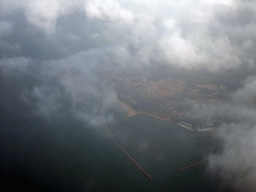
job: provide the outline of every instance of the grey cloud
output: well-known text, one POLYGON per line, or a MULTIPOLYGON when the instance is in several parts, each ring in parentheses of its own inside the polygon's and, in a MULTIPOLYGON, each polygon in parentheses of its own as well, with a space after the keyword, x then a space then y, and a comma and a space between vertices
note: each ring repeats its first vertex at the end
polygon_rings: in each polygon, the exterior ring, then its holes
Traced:
POLYGON ((221 119, 222 121, 227 122, 225 121, 234 122, 242 122, 250 124, 251 123, 256 123, 255 119, 256 113, 255 109, 246 107, 244 106, 225 103, 222 103, 218 104, 214 104, 216 105, 208 104, 194 105, 191 110, 188 114, 185 115, 186 118, 196 119, 200 118, 205 119, 216 121, 221 119))
POLYGON ((90 20, 84 16, 84 13, 78 10, 58 18, 56 25, 56 33, 49 35, 45 34, 42 29, 28 23, 23 11, 12 12, 4 17, 12 22, 13 26, 13 32, 7 36, 4 37, 3 41, 7 45, 1 46, 2 52, 2 56, 8 57, 23 56, 41 60, 53 59, 57 59, 78 53, 85 50, 97 49, 101 49, 105 47, 113 47, 117 46, 121 47, 125 47, 128 40, 131 41, 134 39, 131 35, 131 28, 125 26, 121 24, 107 24, 102 21, 95 21, 90 20), (16 52, 11 50, 11 47, 16 49, 16 52))
POLYGON ((249 107, 251 107, 250 106, 255 108, 256 100, 256 91, 255 86, 256 88, 256 83, 255 76, 252 81, 252 78, 248 78, 247 82, 244 87, 240 89, 236 92, 232 94, 232 96, 233 100, 237 103, 241 103, 249 107))
POLYGON ((5 15, 4 14, 3 19, 11 22, 13 26, 13 29, 11 34, 5 36, 2 40, 4 44, 1 48, 1 53, 2 57, 27 57, 42 60, 55 58, 59 58, 65 55, 61 51, 57 45, 55 48, 55 42, 47 37, 46 37, 44 33, 41 29, 36 27, 32 25, 27 22, 23 10, 18 10, 5 15))
POLYGON ((255 54, 254 56, 255 48, 255 12, 255 6, 248 4, 242 4, 241 6, 237 6, 236 9, 231 9, 231 10, 227 8, 223 10, 216 10, 216 14, 215 17, 218 21, 217 29, 221 34, 225 34, 229 39, 230 43, 239 50, 239 57, 251 67, 255 67, 255 54))
POLYGON ((216 10, 215 14, 215 18, 223 25, 226 26, 239 27, 237 26, 244 27, 252 23, 255 19, 255 10, 253 7, 249 6, 240 6, 236 8, 231 9, 223 6, 216 10))
POLYGON ((10 74, 21 73, 25 72, 28 68, 28 66, 31 62, 31 59, 24 57, 16 57, 14 58, 4 58, 0 60, 0 65, 2 68, 4 74, 6 75, 10 74))
POLYGON ((228 101, 213 105, 207 104, 200 104, 192 107, 190 113, 187 114, 187 118, 206 120, 210 120, 217 123, 217 130, 215 133, 223 143, 222 149, 218 153, 213 153, 208 156, 209 164, 209 170, 223 179, 223 186, 231 186, 236 191, 255 191, 256 170, 255 157, 256 157, 255 148, 256 121, 255 98, 256 94, 255 91, 255 76, 251 76, 245 80, 242 87, 228 94, 228 101))
POLYGON ((60 99, 61 95, 60 91, 58 89, 48 86, 44 86, 40 87, 34 87, 34 89, 32 93, 31 94, 32 97, 35 98, 36 102, 37 110, 35 113, 46 118, 50 118, 51 115, 58 110, 61 106, 61 104, 57 101, 60 99))
POLYGON ((1 21, 0 24, 0 37, 3 36, 8 35, 12 32, 13 28, 13 27, 12 23, 11 23, 7 21, 1 21))
MULTIPOLYGON (((40 72, 40 78, 47 87, 36 88, 34 89, 33 96, 39 100, 38 107, 40 113, 49 114, 58 109, 61 104, 58 100, 60 100, 60 93, 57 89, 63 88, 64 90, 63 94, 67 96, 70 107, 69 109, 76 118, 86 123, 88 123, 95 128, 100 127, 113 122, 114 116, 115 103, 117 99, 117 95, 113 88, 106 85, 94 74, 94 70, 101 67, 108 69, 107 64, 109 63, 101 59, 100 56, 104 56, 105 53, 90 51, 88 52, 84 52, 59 60, 46 61, 42 64, 40 72), (52 84, 53 81, 57 81, 57 85, 52 84), (57 106, 53 104, 57 102, 57 106)), ((105 58, 109 55, 106 53, 105 58)))
POLYGON ((4 56, 6 56, 4 52, 7 50, 7 51, 12 52, 18 52, 20 50, 20 46, 17 43, 13 45, 10 44, 4 39, 8 36, 10 36, 13 30, 13 23, 8 21, 0 21, 0 51, 0 58, 4 56))
MULTIPOLYGON (((21 45, 23 51, 27 56, 41 58, 39 59, 59 57, 66 55, 74 54, 80 51, 107 46, 118 47, 124 50, 132 51, 134 61, 126 63, 129 67, 132 62, 135 65, 152 65, 152 58, 159 63, 165 63, 168 65, 176 65, 183 68, 207 68, 211 70, 218 71, 224 68, 237 68, 245 61, 254 66, 253 55, 247 54, 248 50, 244 51, 231 39, 232 33, 239 33, 240 29, 236 26, 230 25, 233 21, 241 26, 245 25, 250 29, 253 25, 253 21, 255 17, 254 13, 250 7, 245 7, 238 9, 232 7, 230 12, 229 6, 221 5, 214 9, 216 13, 206 21, 200 22, 196 20, 189 14, 182 17, 172 15, 165 11, 158 16, 154 15, 147 17, 147 10, 142 9, 142 13, 133 12, 127 4, 123 4, 115 1, 109 1, 110 4, 102 4, 96 1, 68 3, 61 3, 53 0, 51 10, 47 13, 41 10, 33 22, 35 26, 30 36, 34 41, 28 40, 33 43, 34 50, 25 44, 21 45), (51 35, 42 33, 42 29, 50 30, 54 22, 54 31, 51 35), (45 18, 50 26, 46 26, 40 22, 40 17, 45 18), (212 34, 213 24, 215 22, 219 23, 214 26, 220 35, 212 34), (126 14, 133 16, 129 22, 121 15, 126 14), (170 27, 171 23, 166 21, 166 16, 171 21, 169 17, 173 17, 174 24, 170 27), (104 15, 108 14, 109 22, 106 22, 104 15), (238 17, 232 18, 232 14, 238 17), (184 17, 188 17, 185 22, 184 17)), ((22 15, 26 22, 32 22, 29 19, 31 15, 35 14, 29 6, 24 8, 27 16, 22 15)), ((244 39, 243 44, 248 48, 253 41, 249 39, 244 39)), ((192 3, 191 5, 198 11, 203 11, 192 3)), ((35 6, 39 9, 34 2, 30 5, 35 6)), ((234 34, 235 37, 239 38, 239 34, 234 34)), ((46 5, 42 3, 42 8, 46 5)))
POLYGON ((256 142, 255 137, 256 131, 256 127, 246 125, 242 124, 226 124, 222 125, 218 134, 219 137, 224 140, 224 146, 222 152, 219 154, 211 154, 209 157, 209 168, 224 179, 225 185, 227 184, 237 191, 255 191, 256 170, 256 166, 255 159, 256 158, 255 147, 256 142))

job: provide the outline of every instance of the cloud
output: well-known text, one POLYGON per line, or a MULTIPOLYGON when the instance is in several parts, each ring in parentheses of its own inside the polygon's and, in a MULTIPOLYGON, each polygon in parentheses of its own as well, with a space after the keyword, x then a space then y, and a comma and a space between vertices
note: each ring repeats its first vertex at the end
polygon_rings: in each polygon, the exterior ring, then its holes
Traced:
MULTIPOLYGON (((32 24, 44 30, 52 39, 58 38, 58 33, 62 34, 62 26, 58 25, 58 21, 62 18, 79 11, 84 14, 84 19, 88 21, 85 25, 92 21, 96 27, 100 23, 101 27, 95 31, 91 31, 90 37, 86 34, 86 41, 90 40, 92 45, 98 45, 104 43, 117 45, 123 49, 132 46, 139 50, 135 56, 137 65, 149 65, 152 59, 158 58, 157 52, 161 52, 161 57, 164 57, 164 62, 169 65, 176 65, 183 68, 189 69, 194 68, 206 68, 215 71, 219 71, 223 69, 238 68, 245 60, 249 65, 254 66, 253 55, 247 55, 249 47, 254 47, 254 42, 247 38, 243 43, 246 51, 242 50, 239 45, 235 44, 232 40, 231 36, 239 37, 240 34, 233 34, 240 30, 233 26, 236 30, 226 30, 232 26, 232 22, 247 26, 254 26, 251 22, 254 17, 253 10, 248 6, 238 7, 239 3, 234 1, 172 1, 168 3, 161 1, 154 2, 134 1, 129 2, 125 1, 121 2, 113 0, 104 1, 96 0, 90 0, 86 1, 78 0, 72 2, 63 0, 55 0, 53 1, 23 1, 15 6, 24 9, 27 21, 32 24), (218 35, 212 33, 212 28, 218 30, 218 35), (145 57, 139 61, 140 57, 145 57)), ((76 44, 85 38, 81 35, 78 35, 73 32, 66 35, 65 39, 69 39, 67 43, 76 44)), ((9 3, 5 2, 1 4, 6 7, 9 3)), ((163 59, 159 59, 155 62, 163 62, 163 59)))
POLYGON ((108 21, 115 22, 119 22, 132 23, 134 19, 133 17, 133 13, 130 11, 120 7, 120 5, 117 1, 111 0, 104 1, 102 0, 89 0, 89 1, 85 3, 85 9, 86 13, 89 18, 93 18, 108 21))
POLYGON ((79 6, 79 3, 83 2, 75 0, 71 2, 72 1, 60 0, 55 0, 51 1, 47 0, 43 1, 37 0, 33 1, 27 0, 22 0, 20 1, 2 1, 1 3, 4 8, 3 10, 4 14, 8 14, 11 12, 15 12, 16 10, 23 9, 25 12, 26 17, 28 21, 28 22, 44 29, 46 33, 50 34, 54 32, 55 32, 56 22, 59 17, 68 13, 75 6, 79 6))
POLYGON ((256 82, 255 77, 250 77, 252 78, 248 78, 246 82, 247 82, 244 87, 240 89, 236 92, 232 94, 232 99, 233 97, 234 102, 239 103, 241 103, 249 107, 251 107, 250 106, 255 108, 256 100, 256 89, 255 91, 256 82))
POLYGON ((0 65, 3 69, 3 74, 7 75, 12 74, 22 73, 27 71, 28 67, 28 65, 31 63, 31 59, 24 57, 16 57, 14 58, 4 58, 0 60, 0 65))
POLYGON ((82 1, 78 1, 76 0, 72 1, 60 0, 52 0, 54 1, 47 0, 43 1, 37 0, 35 1, 28 1, 28 3, 26 7, 26 16, 29 22, 38 26, 44 29, 46 33, 50 34, 55 32, 57 19, 64 15, 68 14, 73 11, 71 10, 75 7, 81 6, 80 5, 82 1))
POLYGON ((31 76, 35 79, 30 88, 21 91, 21 100, 31 104, 36 108, 35 114, 42 118, 51 119, 57 113, 66 110, 73 118, 99 130, 114 121, 118 110, 115 103, 118 97, 114 89, 114 84, 106 83, 100 76, 101 72, 118 72, 143 71, 161 66, 177 70, 176 76, 186 79, 185 74, 194 75, 199 79, 210 74, 213 80, 221 75, 227 78, 231 74, 235 74, 239 82, 239 89, 227 90, 223 102, 215 105, 204 104, 191 107, 191 113, 185 114, 187 118, 195 119, 199 118, 219 121, 217 133, 225 142, 222 153, 210 155, 210 169, 215 170, 220 169, 224 179, 229 182, 234 181, 239 190, 246 189, 251 190, 246 181, 253 186, 255 178, 254 164, 248 154, 243 152, 247 145, 252 146, 254 158, 255 112, 255 72, 256 28, 255 24, 256 14, 256 4, 252 1, 228 0, 224 1, 216 0, 207 1, 203 0, 182 1, 147 0, 134 1, 102 0, 47 0, 43 1, 37 0, 2 0, 0 4, 0 36, 1 50, 0 65, 2 78, 31 76), (248 166, 252 170, 247 172, 248 166), (244 165, 240 166, 244 160, 244 165))
POLYGON ((13 28, 13 27, 12 23, 11 23, 7 21, 1 21, 0 24, 0 37, 3 36, 8 35, 12 32, 13 28))
POLYGON ((58 99, 60 99, 61 95, 60 91, 57 89, 52 88, 54 87, 48 86, 43 86, 41 87, 34 87, 34 89, 32 93, 31 94, 32 97, 36 99, 37 110, 36 113, 40 116, 42 116, 48 118, 61 107, 60 102, 59 104, 58 99))
POLYGON ((211 120, 216 122, 222 119, 222 122, 241 122, 250 124, 251 123, 256 123, 255 118, 256 113, 255 109, 247 107, 242 105, 238 105, 227 103, 221 103, 213 105, 211 104, 206 104, 194 105, 187 115, 185 115, 186 118, 197 119, 199 118, 211 120))
POLYGON ((33 1, 26 0, 17 2, 11 1, 2 1, 1 6, 5 13, 1 16, 6 20, 1 23, 1 35, 5 34, 4 42, 5 58, 1 60, 1 66, 5 71, 16 68, 20 72, 25 71, 29 62, 24 60, 32 58, 43 62, 41 76, 48 78, 58 77, 61 85, 65 85, 67 90, 73 92, 68 84, 84 81, 91 85, 91 93, 96 93, 94 83, 100 80, 88 71, 95 70, 126 70, 132 68, 157 65, 177 66, 182 69, 205 69, 217 72, 227 69, 236 69, 243 65, 254 66, 255 57, 253 53, 255 49, 254 28, 255 9, 248 4, 241 6, 239 1, 172 1, 167 3, 163 1, 120 1, 110 0, 106 1, 94 0, 87 1, 77 0, 72 2, 63 0, 45 1, 33 1), (88 78, 69 78, 63 74, 74 67, 88 78), (18 14, 20 21, 14 16, 20 10, 24 11, 18 14), (79 64, 84 60, 85 65, 79 64), (243 36, 244 32, 248 35, 243 36), (58 65, 59 67, 52 67, 58 65))
POLYGON ((38 107, 39 113, 44 114, 48 116, 52 113, 57 110, 63 105, 60 101, 63 96, 67 97, 67 102, 70 106, 69 110, 74 117, 96 128, 112 123, 114 119, 114 110, 116 107, 117 95, 113 88, 108 86, 95 75, 93 70, 103 65, 104 60, 98 57, 105 55, 103 53, 92 51, 87 52, 83 52, 63 59, 46 61, 41 65, 40 74, 40 78, 44 83, 44 87, 35 87, 32 96, 38 99, 38 107), (60 91, 64 88, 64 92, 60 91))
POLYGON ((255 146, 256 142, 255 136, 256 132, 256 127, 245 125, 247 124, 223 124, 220 128, 218 135, 224 142, 223 151, 219 154, 213 154, 209 156, 209 168, 219 174, 225 182, 225 186, 227 184, 237 191, 254 191, 256 186, 255 179, 256 181, 256 165, 255 161, 256 155, 256 150, 255 146))
POLYGON ((195 119, 200 119, 206 121, 210 120, 216 123, 217 127, 217 131, 215 133, 222 143, 222 149, 213 153, 208 156, 209 164, 209 171, 212 173, 217 175, 222 178, 223 186, 228 186, 237 191, 255 191, 256 169, 256 165, 255 161, 256 153, 255 141, 256 129, 256 122, 255 118, 256 114, 255 101, 255 74, 245 80, 242 87, 228 94, 228 100, 224 102, 216 104, 203 104, 195 105, 191 108, 190 112, 186 114, 186 118, 195 119))

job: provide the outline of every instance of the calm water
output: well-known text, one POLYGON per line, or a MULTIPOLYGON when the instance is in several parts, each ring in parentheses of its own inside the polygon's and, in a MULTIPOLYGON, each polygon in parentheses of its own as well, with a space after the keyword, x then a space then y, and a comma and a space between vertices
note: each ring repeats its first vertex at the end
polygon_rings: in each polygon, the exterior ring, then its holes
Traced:
POLYGON ((202 160, 207 153, 211 150, 211 137, 204 133, 192 132, 188 130, 178 127, 175 123, 163 121, 144 115, 138 115, 121 122, 114 127, 112 132, 114 137, 143 167, 146 171, 154 177, 155 182, 150 182, 105 134, 99 134, 92 130, 84 127, 83 124, 68 119, 62 123, 46 122, 39 119, 31 119, 21 115, 17 111, 4 110, 1 121, 2 149, 1 153, 2 163, 1 167, 5 185, 11 189, 13 185, 21 189, 31 189, 35 191, 216 191, 216 182, 209 176, 205 170, 207 164, 202 164, 183 172, 178 172, 176 170, 202 160))
POLYGON ((164 121, 142 114, 136 116, 121 122, 114 127, 112 133, 114 137, 139 164, 155 179, 155 183, 150 183, 144 175, 130 162, 125 162, 125 166, 131 167, 127 174, 127 180, 134 185, 125 187, 126 190, 133 190, 138 189, 142 191, 156 190, 165 191, 217 191, 216 182, 213 178, 210 177, 206 170, 207 163, 202 164, 186 170, 182 172, 177 172, 177 170, 205 159, 206 155, 211 151, 213 142, 215 142, 210 135, 205 132, 194 132, 180 127, 173 122, 164 121), (136 182, 141 184, 136 186, 136 182))

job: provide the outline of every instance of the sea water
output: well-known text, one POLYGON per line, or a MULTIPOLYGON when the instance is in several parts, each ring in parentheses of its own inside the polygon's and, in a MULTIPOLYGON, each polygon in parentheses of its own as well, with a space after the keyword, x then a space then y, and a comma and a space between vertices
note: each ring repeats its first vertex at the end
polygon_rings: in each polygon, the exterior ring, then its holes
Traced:
POLYGON ((144 114, 140 114, 120 122, 114 126, 111 132, 114 138, 155 180, 152 184, 132 163, 128 158, 126 162, 124 161, 124 167, 130 167, 129 171, 123 174, 127 176, 124 178, 129 185, 124 185, 123 189, 127 191, 201 191, 217 191, 217 184, 215 179, 210 176, 206 169, 207 165, 207 162, 201 164, 180 172, 177 171, 182 168, 206 159, 212 148, 214 141, 209 133, 205 133, 188 130, 179 126, 174 122, 161 120, 144 114))
POLYGON ((3 136, 1 157, 3 162, 1 167, 3 175, 5 175, 5 183, 6 187, 17 186, 21 189, 31 189, 34 191, 217 191, 216 182, 206 171, 207 163, 196 166, 182 172, 177 172, 178 169, 203 160, 211 150, 211 137, 206 133, 193 132, 180 127, 176 123, 160 120, 147 115, 140 114, 122 121, 114 126, 112 130, 112 135, 124 148, 156 181, 152 183, 124 154, 111 140, 107 135, 102 135, 87 127, 82 124, 69 119, 62 124, 49 122, 34 118, 30 118, 20 115, 16 112, 11 113, 5 113, 2 117, 2 136, 3 136))

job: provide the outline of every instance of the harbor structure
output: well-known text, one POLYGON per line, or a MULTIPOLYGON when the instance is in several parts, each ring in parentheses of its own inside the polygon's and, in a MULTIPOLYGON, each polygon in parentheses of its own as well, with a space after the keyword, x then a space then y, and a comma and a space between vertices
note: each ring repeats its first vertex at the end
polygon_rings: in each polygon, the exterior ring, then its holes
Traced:
POLYGON ((193 131, 193 125, 183 121, 181 121, 177 123, 178 125, 189 130, 193 131))

